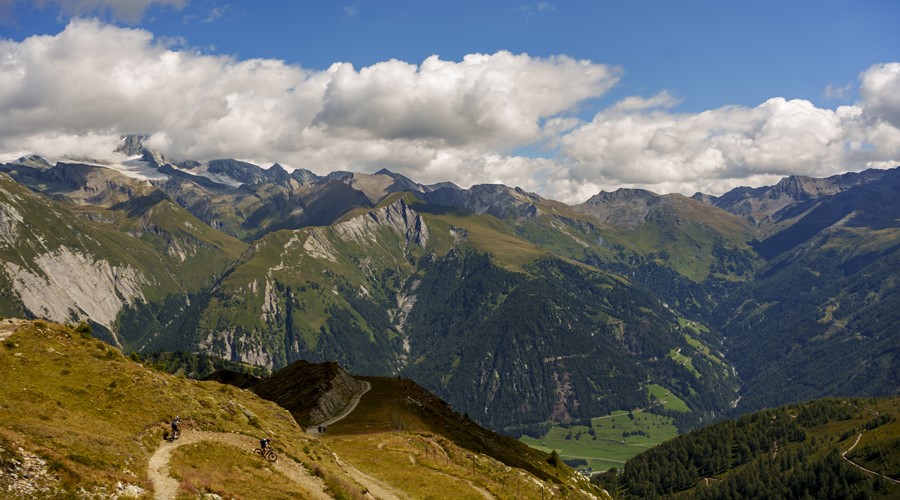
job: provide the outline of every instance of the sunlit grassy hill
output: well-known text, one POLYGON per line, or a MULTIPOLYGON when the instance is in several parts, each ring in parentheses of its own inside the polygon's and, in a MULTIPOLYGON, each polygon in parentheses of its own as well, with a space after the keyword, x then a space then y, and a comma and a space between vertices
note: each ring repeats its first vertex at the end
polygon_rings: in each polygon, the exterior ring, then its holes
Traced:
POLYGON ((337 423, 329 425, 322 440, 341 456, 349 458, 367 473, 401 487, 415 498, 536 498, 562 495, 567 498, 605 497, 605 493, 589 484, 586 478, 547 453, 529 447, 522 443, 479 426, 466 416, 455 412, 446 402, 426 391, 409 379, 373 377, 359 377, 372 386, 352 413, 337 423))
POLYGON ((373 378, 375 389, 346 422, 373 421, 379 425, 342 434, 340 425, 330 426, 326 442, 305 434, 288 411, 245 390, 211 381, 201 382, 147 368, 90 335, 86 324, 74 328, 41 321, 1 320, 0 325, 0 369, 6 378, 0 388, 0 490, 5 498, 70 498, 89 495, 148 498, 193 498, 208 492, 227 498, 372 498, 481 498, 485 491, 497 498, 511 498, 515 486, 519 499, 564 493, 571 499, 603 494, 559 461, 551 465, 547 455, 491 432, 450 411, 446 403, 420 389, 408 390, 409 380, 398 393, 389 379, 388 398, 378 392, 384 386, 373 378), (251 452, 262 436, 270 436, 280 459, 272 465, 251 452), (183 436, 172 444, 162 440, 174 415, 182 417, 183 436), (368 445, 391 438, 390 446, 368 445), (440 448, 440 465, 433 465, 436 454, 440 448), (396 402, 404 410, 390 413, 396 402), (394 426, 399 419, 409 425, 394 426))
POLYGON ((364 489, 343 472, 328 448, 305 434, 285 410, 246 391, 213 382, 198 382, 149 369, 127 358, 107 344, 67 327, 39 321, 1 325, 0 370, 5 374, 0 393, 0 490, 13 497, 68 498, 81 491, 106 495, 128 492, 134 496, 150 497, 153 485, 148 474, 148 461, 161 444, 171 418, 178 414, 185 423, 184 439, 205 435, 234 435, 245 447, 198 443, 173 450, 173 463, 183 453, 191 453, 193 465, 188 468, 171 467, 180 485, 181 494, 206 491, 236 498, 267 498, 302 497, 316 494, 250 453, 253 444, 263 435, 271 435, 278 451, 321 476, 319 490, 349 499, 364 489), (230 463, 228 484, 212 481, 230 463), (225 461, 218 460, 223 446, 230 455, 225 461))

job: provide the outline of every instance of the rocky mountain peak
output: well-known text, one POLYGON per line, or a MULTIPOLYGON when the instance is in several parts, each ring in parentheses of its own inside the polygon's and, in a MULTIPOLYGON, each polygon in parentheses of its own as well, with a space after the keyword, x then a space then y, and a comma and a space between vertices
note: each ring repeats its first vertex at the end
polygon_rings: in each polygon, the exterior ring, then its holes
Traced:
POLYGON ((756 224, 764 224, 779 220, 779 213, 795 204, 809 202, 850 190, 858 186, 876 183, 900 172, 900 167, 889 170, 872 169, 861 172, 852 172, 824 178, 814 178, 806 176, 796 175, 783 178, 776 185, 756 188, 742 187, 736 188, 714 199, 713 204, 734 214, 742 216, 756 224))
POLYGON ((118 146, 115 151, 129 156, 137 156, 143 154, 144 150, 142 142, 147 136, 146 135, 130 134, 122 138, 122 142, 118 146))
POLYGON ((290 174, 278 163, 274 163, 269 169, 265 170, 265 174, 268 179, 272 182, 278 184, 285 184, 289 182, 291 178, 290 174))
POLYGON ((305 169, 299 168, 294 170, 290 174, 291 178, 292 178, 302 185, 320 182, 324 181, 324 178, 315 174, 314 172, 305 169))
POLYGON ((13 163, 20 165, 41 170, 46 170, 51 169, 53 165, 49 163, 46 159, 38 155, 30 155, 21 157, 13 163))
POLYGON ((477 214, 486 214, 501 218, 511 217, 516 218, 535 216, 538 212, 537 204, 542 202, 541 197, 518 188, 513 188, 500 184, 479 184, 465 190, 450 188, 441 188, 423 195, 425 201, 438 205, 460 207, 477 214))
POLYGON ((334 227, 336 233, 345 240, 351 240, 361 243, 376 241, 379 229, 390 226, 398 234, 405 238, 407 246, 414 245, 425 247, 429 237, 428 229, 420 215, 415 212, 402 198, 393 203, 373 210, 364 215, 358 216, 337 224, 334 227))
POLYGON ((254 164, 233 159, 216 159, 209 161, 208 168, 209 172, 215 174, 221 174, 245 184, 257 184, 267 178, 264 169, 254 164))
POLYGON ((779 181, 770 191, 768 196, 773 199, 785 195, 797 201, 808 199, 817 195, 820 187, 816 185, 816 180, 806 176, 793 175, 779 181))
POLYGON ((634 201, 639 200, 647 202, 659 201, 660 196, 652 192, 642 189, 620 188, 612 192, 602 191, 585 202, 585 205, 589 204, 596 205, 606 203, 613 203, 627 201, 634 201))
POLYGON ((622 188, 612 192, 601 191, 582 204, 574 207, 578 210, 592 215, 605 223, 621 227, 634 227, 645 221, 649 213, 663 201, 663 197, 649 191, 640 189, 628 189, 622 188))

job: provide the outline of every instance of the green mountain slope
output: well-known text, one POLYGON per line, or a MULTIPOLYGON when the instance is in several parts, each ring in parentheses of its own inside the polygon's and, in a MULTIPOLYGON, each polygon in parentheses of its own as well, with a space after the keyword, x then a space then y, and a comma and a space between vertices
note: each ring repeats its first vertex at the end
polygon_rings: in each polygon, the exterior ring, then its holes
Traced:
POLYGON ((429 268, 416 291, 417 301, 407 321, 412 363, 403 371, 477 419, 495 427, 508 428, 547 421, 560 422, 586 421, 614 410, 644 407, 649 403, 648 381, 664 386, 689 402, 696 420, 708 417, 732 399, 736 385, 725 363, 702 356, 695 357, 692 372, 669 355, 680 348, 692 353, 696 349, 685 341, 687 329, 680 326, 678 317, 647 292, 604 273, 553 258, 544 258, 527 267, 527 273, 513 273, 493 265, 485 254, 455 251, 429 268))
MULTIPOLYGON (((515 223, 491 216, 448 210, 416 200, 412 195, 393 195, 374 210, 352 212, 333 226, 271 233, 257 241, 207 293, 193 297, 191 309, 175 334, 154 348, 200 350, 229 359, 279 368, 295 360, 336 361, 355 373, 408 375, 484 424, 509 429, 550 421, 565 422, 581 421, 616 410, 642 407, 649 403, 649 382, 663 386, 688 402, 695 412, 678 416, 686 423, 709 418, 732 402, 737 383, 721 355, 716 334, 692 326, 651 293, 621 277, 558 255, 519 236, 515 223), (673 355, 675 351, 694 358, 689 367, 673 355)), ((185 317, 179 310, 174 316, 154 318, 160 326, 185 317)))
POLYGON ((169 297, 176 297, 208 286, 214 273, 221 273, 225 266, 243 251, 244 244, 208 227, 158 191, 151 190, 108 207, 61 204, 28 190, 5 174, 0 174, 0 210, 3 214, 2 278, 9 286, 3 288, 7 298, 0 306, 6 314, 38 316, 62 322, 89 319, 99 327, 98 333, 116 346, 130 344, 129 334, 119 325, 119 314, 123 309, 136 308, 169 297))
POLYGON ((602 193, 575 207, 507 186, 424 186, 385 170, 375 174, 288 172, 276 165, 268 169, 235 160, 172 163, 134 145, 144 158, 125 167, 62 163, 53 166, 37 157, 5 165, 0 204, 0 313, 49 317, 62 322, 90 318, 103 338, 134 352, 187 351, 277 370, 299 359, 337 362, 356 373, 410 376, 483 424, 516 432, 550 423, 575 424, 613 412, 647 407, 655 390, 674 395, 691 411, 672 414, 681 429, 723 415, 816 396, 896 394, 898 390, 897 301, 898 169, 818 179, 791 177, 770 188, 738 189, 721 197, 662 195, 633 189, 602 193), (149 180, 134 179, 114 169, 140 167, 149 180))
POLYGON ((877 183, 854 185, 834 195, 806 200, 780 212, 782 226, 778 232, 758 243, 758 250, 769 259, 756 279, 723 301, 713 318, 728 338, 729 355, 745 383, 740 407, 750 410, 798 400, 834 395, 900 395, 900 337, 898 333, 900 302, 897 274, 900 269, 900 206, 897 201, 900 190, 900 171, 894 170, 881 175, 877 183))
MULTIPOLYGON (((900 400, 894 399, 828 399, 757 412, 734 420, 727 420, 670 440, 628 461, 618 482, 618 493, 621 498, 652 498, 669 495, 686 498, 801 498, 807 496, 817 498, 895 498, 900 490, 900 450, 898 443, 900 400)), ((610 483, 609 474, 601 482, 610 483)))

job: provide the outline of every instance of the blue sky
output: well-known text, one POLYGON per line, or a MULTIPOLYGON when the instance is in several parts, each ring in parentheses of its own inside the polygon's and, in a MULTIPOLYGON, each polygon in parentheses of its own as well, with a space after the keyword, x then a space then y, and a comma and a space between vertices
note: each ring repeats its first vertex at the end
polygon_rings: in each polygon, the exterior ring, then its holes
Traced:
MULTIPOLYGON (((703 125, 705 142, 783 122, 770 117, 796 116, 806 102, 813 106, 802 113, 820 115, 827 122, 817 140, 829 150, 804 152, 795 172, 819 175, 888 164, 899 159, 893 130, 848 130, 852 109, 832 117, 842 105, 874 113, 864 121, 880 120, 894 128, 894 67, 885 65, 900 60, 900 1, 730 1, 426 2, 401 1, 309 2, 268 2, 201 0, 138 0, 123 8, 124 0, 45 0, 38 2, 0 0, 0 37, 20 45, 38 35, 58 36, 77 18, 118 30, 138 29, 153 36, 151 45, 182 53, 226 56, 237 62, 254 59, 283 61, 288 68, 323 74, 337 62, 351 62, 360 82, 371 83, 362 72, 393 59, 417 66, 434 54, 446 62, 459 63, 469 54, 528 54, 530 64, 557 56, 586 61, 610 72, 590 90, 539 112, 515 114, 525 122, 511 125, 493 142, 464 137, 453 131, 424 146, 430 153, 400 159, 382 151, 422 146, 420 137, 402 136, 423 118, 410 113, 411 124, 394 126, 390 131, 375 130, 372 120, 341 115, 344 131, 348 123, 381 141, 355 146, 357 150, 371 148, 382 152, 336 160, 334 167, 373 170, 386 166, 430 182, 446 172, 465 170, 468 176, 449 179, 458 182, 514 182, 570 201, 595 189, 624 185, 685 192, 695 189, 721 191, 735 185, 765 182, 791 172, 789 144, 760 143, 765 155, 733 151, 728 144, 711 151, 689 144, 706 111, 731 122, 757 121, 720 134, 721 125, 703 125), (610 146, 643 135, 642 155, 655 138, 670 137, 694 152, 670 159, 659 149, 650 157, 637 158, 634 147, 617 150, 610 146), (630 108, 630 124, 643 120, 640 130, 628 130, 613 138, 611 110, 629 96, 657 102, 630 108), (641 175, 628 175, 617 164, 636 156, 632 171, 647 170, 641 175), (457 157, 457 168, 437 165, 435 157, 457 157), (832 152, 835 140, 842 142, 837 149, 866 151, 866 156, 832 152), (859 94, 866 74, 871 82, 867 96, 859 94), (433 164, 417 168, 413 163, 427 157, 433 164), (748 113, 735 118, 729 107, 738 107, 748 113), (459 142, 472 146, 461 154, 459 142), (519 178, 509 172, 526 171, 519 178)), ((289 156, 288 163, 309 167, 323 158, 308 154, 313 140, 296 147, 308 153, 289 156)), ((191 149, 211 155, 237 152, 253 159, 252 150, 191 149)), ((551 83, 548 90, 566 94, 569 75, 551 83)), ((302 130, 323 124, 323 109, 302 130)), ((99 134, 100 125, 84 129, 85 134, 99 134)), ((349 148, 328 142, 332 153, 349 148)), ((261 153, 259 161, 278 161, 261 153)), ((361 136, 342 132, 342 138, 361 136)), ((799 139, 799 145, 817 147, 799 139)))
MULTIPOLYGON (((807 99, 824 106, 854 100, 855 88, 847 92, 844 100, 825 96, 827 88, 855 87, 858 74, 872 64, 897 59, 900 54, 900 2, 831 0, 730 2, 718 1, 434 2, 411 1, 297 2, 192 0, 183 7, 151 4, 139 22, 117 20, 109 9, 85 9, 81 12, 128 26, 143 26, 159 36, 182 37, 188 46, 243 58, 274 58, 321 70, 336 62, 350 62, 359 68, 392 58, 416 63, 433 54, 455 61, 470 53, 524 52, 534 56, 565 55, 623 67, 625 74, 620 85, 607 98, 636 94, 650 95, 666 88, 682 100, 682 108, 695 111, 730 104, 755 105, 773 96, 807 99)), ((60 31, 69 20, 51 2, 40 7, 27 2, 17 2, 5 26, 0 26, 0 35, 18 40, 33 34, 51 34, 60 31)))

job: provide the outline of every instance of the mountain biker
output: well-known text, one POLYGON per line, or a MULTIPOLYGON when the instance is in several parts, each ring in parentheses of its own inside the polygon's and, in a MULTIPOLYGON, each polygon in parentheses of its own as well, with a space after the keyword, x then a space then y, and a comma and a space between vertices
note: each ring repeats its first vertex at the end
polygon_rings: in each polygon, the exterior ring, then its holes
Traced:
POLYGON ((260 447, 262 452, 265 453, 271 440, 271 439, 267 437, 260 440, 260 447))
POLYGON ((176 416, 172 421, 171 423, 172 433, 172 439, 177 439, 180 435, 180 416, 176 416))

